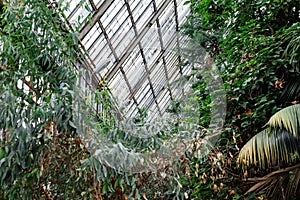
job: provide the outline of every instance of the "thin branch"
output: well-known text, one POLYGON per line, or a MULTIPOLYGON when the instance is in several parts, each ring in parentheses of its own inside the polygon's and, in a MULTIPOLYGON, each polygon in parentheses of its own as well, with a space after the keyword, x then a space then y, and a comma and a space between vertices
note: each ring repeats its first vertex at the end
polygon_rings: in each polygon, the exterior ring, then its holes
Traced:
POLYGON ((48 192, 42 184, 40 182, 39 186, 40 188, 43 192, 47 200, 52 200, 52 199, 49 194, 48 192))
POLYGON ((39 91, 35 88, 33 87, 29 81, 23 80, 26 85, 33 91, 37 93, 39 93, 39 91))

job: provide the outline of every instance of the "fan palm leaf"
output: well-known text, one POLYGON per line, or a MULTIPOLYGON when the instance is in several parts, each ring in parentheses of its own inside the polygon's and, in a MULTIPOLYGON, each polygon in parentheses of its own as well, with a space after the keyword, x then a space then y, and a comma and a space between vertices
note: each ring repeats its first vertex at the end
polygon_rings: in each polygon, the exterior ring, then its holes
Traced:
POLYGON ((299 137, 300 127, 300 104, 296 104, 283 109, 274 114, 270 119, 266 125, 272 129, 282 129, 286 130, 291 133, 296 137, 299 137))
POLYGON ((299 143, 300 139, 299 135, 300 129, 300 105, 294 105, 283 109, 272 116, 266 125, 267 128, 253 137, 244 145, 239 154, 238 159, 238 163, 245 165, 254 165, 258 166, 262 169, 269 167, 280 166, 289 163, 293 162, 300 158, 300 145, 299 143))
POLYGON ((277 166, 288 163, 292 162, 299 158, 299 140, 290 133, 288 131, 275 129, 270 132, 266 129, 256 135, 252 138, 244 145, 239 154, 238 159, 241 164, 252 165, 256 165, 263 169, 270 167, 277 166))

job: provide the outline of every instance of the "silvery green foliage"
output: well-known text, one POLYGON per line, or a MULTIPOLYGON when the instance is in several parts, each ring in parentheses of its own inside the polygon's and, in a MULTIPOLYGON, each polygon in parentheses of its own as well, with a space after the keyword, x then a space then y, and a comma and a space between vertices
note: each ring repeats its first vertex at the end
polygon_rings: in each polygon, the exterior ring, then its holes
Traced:
POLYGON ((0 184, 5 190, 9 199, 31 199, 33 194, 32 189, 38 182, 41 173, 38 168, 42 152, 51 136, 47 127, 54 121, 57 134, 70 130, 69 122, 71 118, 72 98, 72 88, 75 82, 76 78, 72 63, 77 57, 74 50, 77 44, 76 35, 66 28, 59 17, 63 11, 58 8, 54 9, 49 8, 53 5, 41 0, 24 0, 22 1, 10 1, 6 2, 5 12, 1 13, 0 52, 0 129, 2 136, 0 147, 5 152, 5 156, 0 160, 0 184))

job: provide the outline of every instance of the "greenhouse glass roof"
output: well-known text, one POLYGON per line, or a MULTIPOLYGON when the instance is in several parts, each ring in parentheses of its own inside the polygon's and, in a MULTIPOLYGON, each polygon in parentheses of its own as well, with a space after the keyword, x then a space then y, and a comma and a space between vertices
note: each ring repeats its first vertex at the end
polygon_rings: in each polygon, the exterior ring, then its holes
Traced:
POLYGON ((138 113, 139 109, 146 109, 150 118, 163 115, 171 100, 181 97, 184 91, 181 89, 168 87, 169 83, 190 72, 190 67, 182 68, 176 64, 182 61, 180 56, 176 51, 180 46, 181 37, 178 33, 179 27, 184 21, 186 16, 189 12, 189 6, 184 5, 185 0, 68 0, 69 10, 65 13, 69 22, 74 25, 79 27, 80 33, 79 38, 83 48, 89 53, 85 61, 97 80, 104 80, 116 101, 119 105, 123 105, 124 109, 120 113, 122 118, 129 118, 134 116, 138 113))

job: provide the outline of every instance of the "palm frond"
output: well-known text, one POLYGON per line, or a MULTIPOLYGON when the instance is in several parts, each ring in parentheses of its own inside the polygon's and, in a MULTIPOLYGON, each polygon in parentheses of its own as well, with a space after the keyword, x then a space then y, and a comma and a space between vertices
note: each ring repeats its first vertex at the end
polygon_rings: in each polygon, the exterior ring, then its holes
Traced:
POLYGON ((299 131, 300 133, 300 104, 296 104, 285 108, 279 111, 272 116, 266 125, 270 127, 271 129, 276 128, 277 130, 277 128, 286 130, 291 133, 296 137, 298 137, 300 136, 299 131))
POLYGON ((270 133, 270 129, 266 129, 253 137, 244 145, 239 154, 238 158, 238 162, 243 165, 254 165, 258 166, 262 169, 269 167, 279 166, 285 164, 290 163, 298 159, 299 159, 300 148, 299 147, 299 139, 289 132, 283 129, 279 130, 280 129, 272 129, 270 133))

